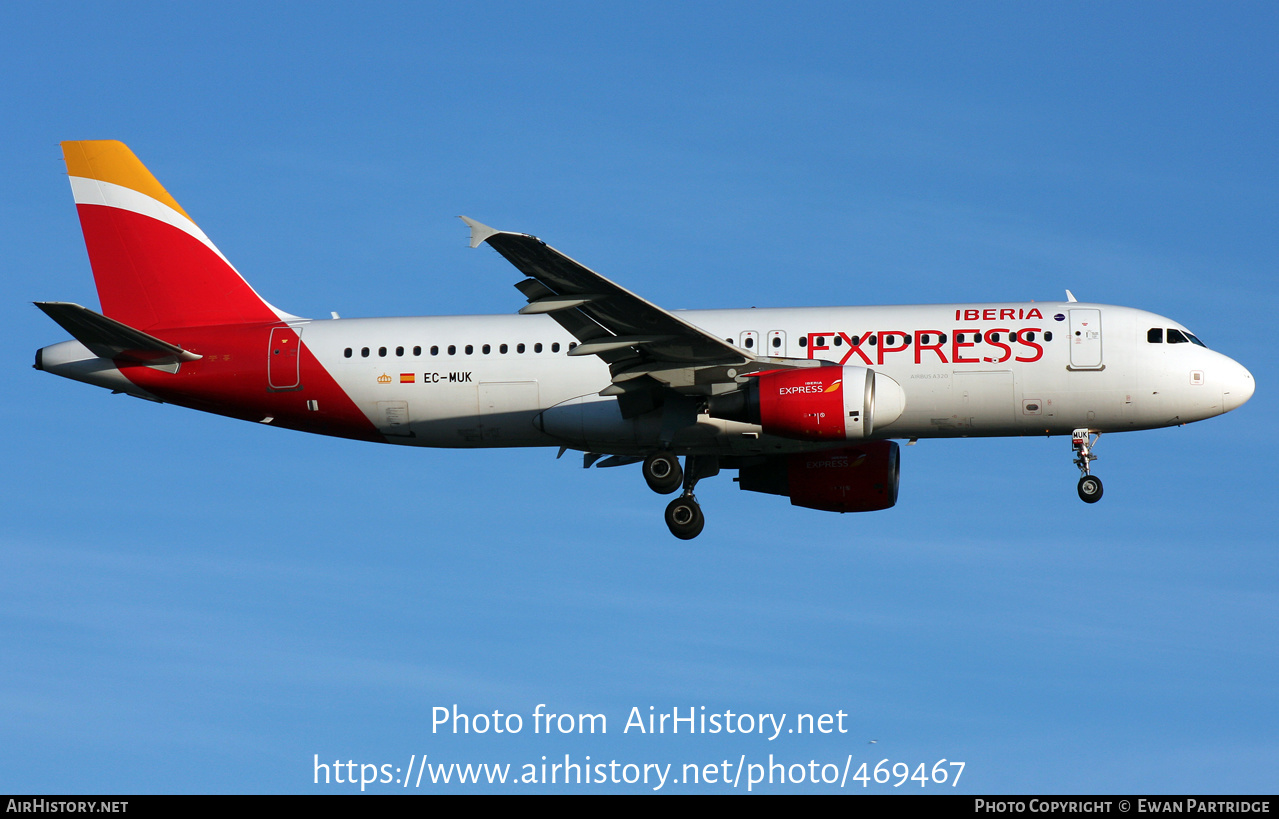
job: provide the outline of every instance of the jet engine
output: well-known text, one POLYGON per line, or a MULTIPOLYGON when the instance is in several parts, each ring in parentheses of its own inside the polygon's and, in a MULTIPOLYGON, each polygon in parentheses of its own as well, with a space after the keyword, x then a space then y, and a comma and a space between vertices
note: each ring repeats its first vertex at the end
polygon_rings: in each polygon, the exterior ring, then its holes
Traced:
POLYGON ((730 393, 712 397, 708 404, 708 413, 713 417, 759 425, 765 433, 802 440, 859 440, 869 437, 874 429, 886 426, 899 417, 905 406, 905 395, 900 385, 886 375, 859 366, 825 366, 816 368, 777 370, 761 373, 742 388, 730 393))
POLYGON ((768 457, 758 464, 740 467, 739 485, 742 490, 790 496, 792 505, 839 513, 874 511, 890 508, 897 502, 899 479, 899 447, 895 441, 879 440, 840 449, 821 452, 768 457))

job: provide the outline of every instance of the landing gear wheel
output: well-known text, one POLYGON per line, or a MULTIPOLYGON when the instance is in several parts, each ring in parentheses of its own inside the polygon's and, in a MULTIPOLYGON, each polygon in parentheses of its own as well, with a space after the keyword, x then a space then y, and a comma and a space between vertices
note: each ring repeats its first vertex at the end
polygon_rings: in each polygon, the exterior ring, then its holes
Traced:
POLYGON ((659 494, 669 494, 680 488, 683 483, 683 474, 677 457, 668 451, 661 451, 649 455, 643 463, 643 476, 650 489, 659 494))
POLYGON ((1079 497, 1086 503, 1095 503, 1102 498, 1103 489, 1101 480, 1090 474, 1090 463, 1098 458, 1092 451, 1101 433, 1093 433, 1089 428, 1080 428, 1074 430, 1072 434, 1072 448, 1076 455, 1074 462, 1082 474, 1077 489, 1079 497))
POLYGON ((1095 503, 1101 499, 1103 492, 1103 488, 1102 483, 1099 478, 1091 475, 1087 475, 1080 478, 1077 489, 1080 498, 1087 503, 1095 503))
POLYGON ((690 495, 682 495, 671 502, 666 508, 665 515, 666 522, 672 534, 683 540, 690 540, 698 536, 703 530, 705 523, 704 516, 697 501, 690 495))

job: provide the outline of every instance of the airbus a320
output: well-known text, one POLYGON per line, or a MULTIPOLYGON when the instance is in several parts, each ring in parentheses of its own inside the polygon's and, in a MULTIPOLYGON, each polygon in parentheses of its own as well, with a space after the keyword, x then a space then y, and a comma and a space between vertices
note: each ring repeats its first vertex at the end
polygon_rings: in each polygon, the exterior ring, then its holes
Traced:
POLYGON ((1231 411, 1250 399, 1255 385, 1248 369, 1206 346, 1181 323, 1143 310, 1075 301, 983 304, 665 311, 529 235, 495 230, 465 216, 472 248, 487 244, 519 270, 518 290, 526 302, 515 315, 310 319, 289 314, 262 299, 127 147, 116 141, 74 141, 61 144, 100 301, 101 313, 66 301, 36 304, 74 338, 37 351, 35 368, 133 396, 283 428, 375 442, 428 447, 556 447, 582 451, 586 467, 639 464, 647 485, 658 494, 679 493, 666 507, 665 520, 674 536, 690 540, 702 531, 705 518, 693 492, 700 480, 735 469, 740 489, 788 497, 793 505, 843 513, 886 509, 897 503, 900 439, 996 436, 1070 436, 1080 499, 1091 504, 1102 497, 1102 483, 1090 470, 1100 434, 1185 424, 1231 411))

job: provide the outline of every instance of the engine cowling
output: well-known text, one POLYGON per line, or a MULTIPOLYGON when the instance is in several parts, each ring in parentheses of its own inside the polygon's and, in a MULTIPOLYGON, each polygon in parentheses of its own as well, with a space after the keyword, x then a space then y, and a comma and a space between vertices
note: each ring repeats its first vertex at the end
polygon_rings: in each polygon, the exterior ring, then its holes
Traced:
POLYGON ((899 417, 905 406, 905 396, 899 384, 884 374, 856 366, 826 366, 814 368, 769 371, 755 377, 742 389, 728 395, 711 398, 708 410, 711 416, 757 424, 762 427, 765 433, 802 440, 859 440, 869 437, 874 429, 886 426, 899 417))
POLYGON ((899 481, 899 447, 895 441, 879 440, 830 451, 770 457, 761 464, 742 467, 739 471, 740 489, 789 496, 792 505, 840 513, 874 511, 891 508, 897 501, 899 481))

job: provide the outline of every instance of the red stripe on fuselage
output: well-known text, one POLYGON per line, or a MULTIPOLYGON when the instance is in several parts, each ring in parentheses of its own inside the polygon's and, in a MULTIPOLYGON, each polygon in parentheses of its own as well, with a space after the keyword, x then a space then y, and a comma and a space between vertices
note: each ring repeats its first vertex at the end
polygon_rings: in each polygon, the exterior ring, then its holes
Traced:
POLYGON ((163 400, 185 407, 255 422, 270 416, 272 425, 313 433, 385 443, 385 439, 294 332, 291 336, 299 345, 300 388, 273 392, 268 387, 268 364, 272 328, 284 326, 278 320, 267 323, 205 327, 181 327, 164 330, 163 339, 204 357, 199 360, 182 364, 177 374, 116 362, 121 372, 134 383, 163 400), (308 401, 316 401, 317 410, 308 409, 308 401))
POLYGON ((140 330, 151 331, 158 328, 278 322, 279 318, 228 263, 201 241, 178 228, 142 214, 110 206, 81 204, 77 206, 103 313, 140 330))

